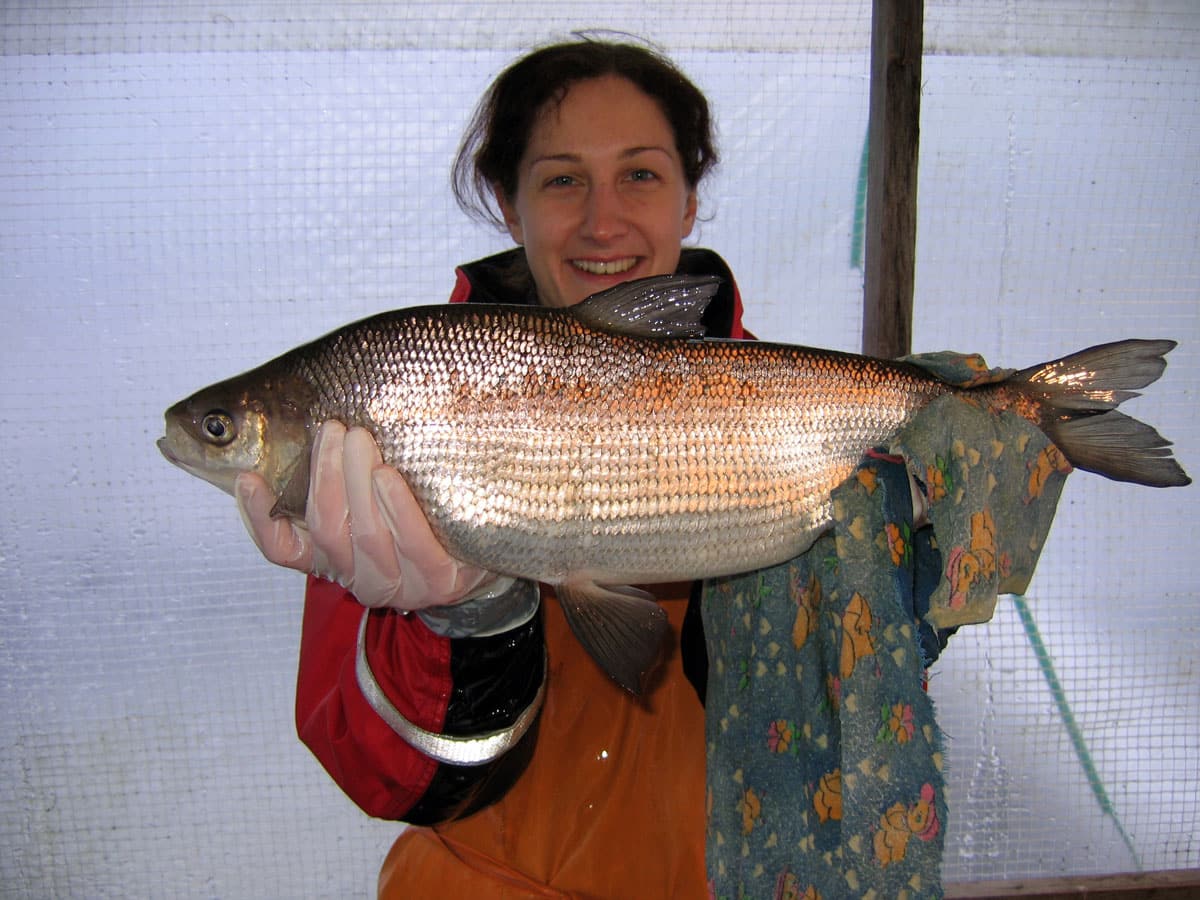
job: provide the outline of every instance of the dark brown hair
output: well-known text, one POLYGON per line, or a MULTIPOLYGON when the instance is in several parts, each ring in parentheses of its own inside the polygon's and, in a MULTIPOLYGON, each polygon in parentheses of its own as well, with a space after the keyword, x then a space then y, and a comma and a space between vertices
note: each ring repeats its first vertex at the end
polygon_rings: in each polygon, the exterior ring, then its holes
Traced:
POLYGON ((478 105, 462 141, 452 171, 454 193, 460 207, 470 216, 503 225, 493 193, 497 187, 508 199, 516 195, 519 164, 524 154, 534 125, 547 103, 560 103, 574 83, 614 74, 630 81, 658 104, 673 132, 686 180, 693 190, 718 160, 708 102, 703 93, 665 56, 645 46, 601 40, 585 39, 542 47, 515 61, 495 79, 478 105))

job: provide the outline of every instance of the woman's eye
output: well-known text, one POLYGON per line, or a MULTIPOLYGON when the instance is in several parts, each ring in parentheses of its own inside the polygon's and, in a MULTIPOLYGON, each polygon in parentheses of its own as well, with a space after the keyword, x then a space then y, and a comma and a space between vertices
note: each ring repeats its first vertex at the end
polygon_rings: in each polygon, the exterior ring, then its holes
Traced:
POLYGON ((633 170, 630 174, 631 181, 639 182, 648 182, 657 180, 659 176, 653 171, 645 168, 633 170))
POLYGON ((206 438, 212 443, 218 446, 223 446, 233 441, 236 435, 232 419, 228 414, 217 409, 205 415, 201 422, 201 428, 206 438))
POLYGON ((575 179, 569 175, 557 175, 546 180, 546 186, 551 187, 567 187, 575 184, 575 179))

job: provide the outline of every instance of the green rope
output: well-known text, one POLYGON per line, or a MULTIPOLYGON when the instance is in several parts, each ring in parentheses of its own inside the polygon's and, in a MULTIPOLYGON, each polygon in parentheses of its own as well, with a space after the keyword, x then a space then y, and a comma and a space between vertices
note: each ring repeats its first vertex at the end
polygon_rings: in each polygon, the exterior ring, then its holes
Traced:
POLYGON ((1101 780, 1093 759, 1054 668, 1053 662, 1046 648, 1025 597, 1018 595, 1011 595, 1026 635, 1034 652, 1082 768, 1101 811, 1112 819, 1138 870, 1142 870, 1141 860, 1131 839, 1126 832, 1101 780))
POLYGON ((865 234, 866 197, 867 191, 869 132, 864 136, 855 196, 855 208, 851 244, 850 265, 852 269, 863 269, 865 234))

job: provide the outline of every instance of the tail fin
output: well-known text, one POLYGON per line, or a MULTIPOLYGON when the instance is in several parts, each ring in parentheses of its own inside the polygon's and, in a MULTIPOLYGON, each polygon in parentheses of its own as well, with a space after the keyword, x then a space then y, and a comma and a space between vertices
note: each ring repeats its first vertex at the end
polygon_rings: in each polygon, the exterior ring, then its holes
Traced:
POLYGON ((1049 410, 1043 414, 1041 427, 1074 466, 1112 479, 1157 487, 1182 486, 1192 482, 1170 452, 1171 443, 1149 425, 1116 411, 1116 407, 1159 378, 1167 366, 1164 356, 1177 345, 1172 340, 1127 340, 1093 347, 1061 359, 1022 370, 1010 379, 1024 392, 1045 402, 1049 410))

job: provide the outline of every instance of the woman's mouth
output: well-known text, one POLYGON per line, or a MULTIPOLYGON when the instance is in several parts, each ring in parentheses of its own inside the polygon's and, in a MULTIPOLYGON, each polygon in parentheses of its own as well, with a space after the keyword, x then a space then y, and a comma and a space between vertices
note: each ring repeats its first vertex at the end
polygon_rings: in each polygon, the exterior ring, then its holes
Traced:
POLYGON ((577 269, 588 274, 606 276, 623 274, 633 268, 637 263, 638 257, 628 257, 610 260, 574 259, 570 263, 577 269))

